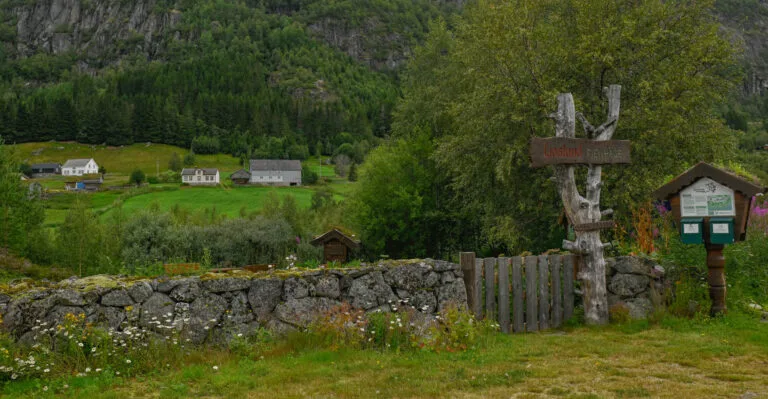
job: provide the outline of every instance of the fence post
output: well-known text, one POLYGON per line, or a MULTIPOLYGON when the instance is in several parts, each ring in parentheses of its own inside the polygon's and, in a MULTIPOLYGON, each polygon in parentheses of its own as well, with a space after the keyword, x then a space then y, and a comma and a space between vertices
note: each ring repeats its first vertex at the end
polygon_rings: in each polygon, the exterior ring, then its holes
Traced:
POLYGON ((552 284, 551 288, 552 296, 552 327, 557 328, 561 327, 563 315, 561 280, 561 273, 562 255, 551 255, 550 258, 551 274, 552 284))
POLYGON ((513 331, 517 333, 524 332, 524 308, 523 291, 522 268, 522 259, 519 255, 512 258, 512 282, 513 304, 513 314, 514 320, 513 331))
POLYGON ((509 278, 509 269, 510 259, 505 257, 498 258, 498 283, 499 287, 498 294, 498 320, 502 333, 510 333, 510 315, 509 278))
POLYGON ((496 258, 484 258, 484 265, 485 287, 485 316, 486 320, 497 321, 496 303, 495 298, 496 293, 495 286, 495 272, 496 258))
POLYGON ((570 320, 573 315, 574 305, 574 255, 566 255, 564 258, 563 272, 564 271, 563 281, 564 301, 564 305, 563 320, 566 321, 570 320))
POLYGON ((480 292, 476 289, 477 285, 476 282, 481 277, 476 273, 475 260, 475 252, 460 252, 460 265, 463 273, 463 277, 467 294, 468 310, 473 313, 478 320, 482 316, 478 314, 477 310, 480 306, 479 302, 480 296, 480 292))
POLYGON ((548 255, 541 255, 538 257, 539 263, 538 265, 539 269, 539 315, 540 330, 544 330, 549 329, 550 312, 549 297, 549 272, 548 255))
POLYGON ((538 331, 538 318, 537 309, 538 305, 537 300, 537 256, 525 256, 525 263, 526 297, 526 331, 531 332, 538 331))

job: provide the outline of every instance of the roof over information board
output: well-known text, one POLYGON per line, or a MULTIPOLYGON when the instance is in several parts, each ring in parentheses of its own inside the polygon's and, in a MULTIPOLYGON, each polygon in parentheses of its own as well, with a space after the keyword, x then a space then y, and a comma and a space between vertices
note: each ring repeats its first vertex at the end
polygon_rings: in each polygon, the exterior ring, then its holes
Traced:
POLYGON ((706 177, 710 178, 724 185, 749 197, 765 192, 765 188, 736 175, 716 167, 704 162, 700 162, 668 183, 656 190, 652 195, 659 200, 665 200, 678 193, 686 187, 691 185, 701 178, 706 177))

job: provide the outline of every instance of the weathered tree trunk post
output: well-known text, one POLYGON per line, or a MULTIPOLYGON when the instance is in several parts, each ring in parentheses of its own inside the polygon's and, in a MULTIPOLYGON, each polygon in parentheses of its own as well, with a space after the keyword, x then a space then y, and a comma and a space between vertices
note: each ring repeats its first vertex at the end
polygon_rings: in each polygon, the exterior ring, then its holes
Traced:
MULTIPOLYGON (((579 254, 583 257, 584 267, 580 271, 578 277, 581 281, 583 294, 586 323, 591 324, 604 324, 608 322, 608 309, 605 270, 604 250, 611 243, 601 243, 599 229, 589 229, 576 232, 575 242, 564 240, 563 247, 572 252, 579 254)), ((581 196, 576 185, 573 165, 556 165, 556 178, 559 192, 570 222, 575 225, 599 222, 603 216, 611 214, 612 210, 600 211, 601 179, 601 166, 590 164, 588 168, 586 187, 586 196, 581 196)), ((558 112, 551 115, 556 122, 556 137, 575 138, 576 119, 578 118, 584 127, 588 138, 598 141, 610 140, 616 128, 619 115, 621 85, 612 85, 604 90, 608 98, 608 117, 605 123, 595 129, 582 114, 576 114, 573 98, 570 92, 558 95, 558 112)))

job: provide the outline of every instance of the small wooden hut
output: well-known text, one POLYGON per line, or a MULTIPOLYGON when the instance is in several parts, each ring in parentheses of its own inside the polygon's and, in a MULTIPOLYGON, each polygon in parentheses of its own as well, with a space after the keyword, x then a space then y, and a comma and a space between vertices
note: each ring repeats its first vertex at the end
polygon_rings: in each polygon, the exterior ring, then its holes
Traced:
POLYGON ((324 262, 347 262, 351 259, 349 255, 360 249, 360 242, 353 239, 337 229, 333 229, 317 237, 311 241, 311 244, 317 246, 323 246, 324 250, 324 262))
POLYGON ((251 176, 249 172, 244 169, 240 169, 232 174, 230 178, 234 184, 239 185, 245 185, 249 184, 251 176))

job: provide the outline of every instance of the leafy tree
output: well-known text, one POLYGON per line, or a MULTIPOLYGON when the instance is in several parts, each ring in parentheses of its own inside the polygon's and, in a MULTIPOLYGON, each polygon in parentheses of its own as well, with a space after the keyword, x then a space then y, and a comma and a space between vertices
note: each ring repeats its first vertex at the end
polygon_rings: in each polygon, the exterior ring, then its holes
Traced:
POLYGON ((146 180, 146 176, 144 172, 140 169, 136 168, 131 174, 129 178, 129 184, 133 184, 138 186, 145 182, 146 180))
POLYGON ((195 165, 196 161, 196 157, 194 151, 190 151, 189 153, 185 155, 184 160, 184 166, 190 167, 195 165))
POLYGON ((102 250, 101 246, 102 240, 102 231, 98 218, 92 213, 88 201, 78 198, 68 212, 63 223, 58 229, 57 233, 58 259, 61 264, 76 270, 80 276, 88 275, 91 270, 96 270, 100 263, 102 250))
POLYGON ((19 171, 20 165, 13 150, 9 147, 4 145, 2 137, 0 137, 0 247, 6 250, 15 250, 22 253, 32 244, 29 239, 29 235, 40 229, 44 218, 44 212, 37 193, 31 192, 26 185, 22 184, 19 171))
POLYGON ((354 182, 358 180, 357 171, 357 164, 353 162, 350 166, 349 169, 348 175, 348 179, 350 182, 354 182))
POLYGON ((305 163, 302 166, 302 184, 311 185, 317 183, 319 178, 317 173, 313 169, 313 168, 305 163))
POLYGON ((176 152, 173 152, 169 161, 168 169, 175 172, 180 172, 182 169, 182 162, 179 156, 176 152))
POLYGON ((351 161, 348 155, 340 154, 335 156, 333 160, 334 164, 334 168, 337 175, 342 177, 346 177, 348 172, 351 161))
POLYGON ((714 161, 731 157, 734 139, 712 109, 732 87, 736 77, 731 42, 720 36, 717 24, 711 16, 711 2, 575 0, 530 1, 482 1, 468 8, 454 35, 438 22, 425 47, 418 51, 406 78, 404 99, 397 111, 393 126, 396 137, 409 137, 417 128, 426 126, 439 141, 433 157, 440 170, 447 173, 464 211, 473 213, 481 220, 488 247, 506 246, 504 252, 537 251, 559 246, 563 233, 556 225, 561 206, 548 169, 530 169, 527 148, 531 136, 553 136, 553 124, 547 117, 556 107, 557 92, 572 92, 588 120, 604 120, 602 88, 610 84, 622 84, 622 112, 615 138, 633 140, 631 166, 604 168, 603 202, 616 210, 618 218, 626 218, 633 203, 645 199, 665 176, 681 171, 699 160, 714 161))

